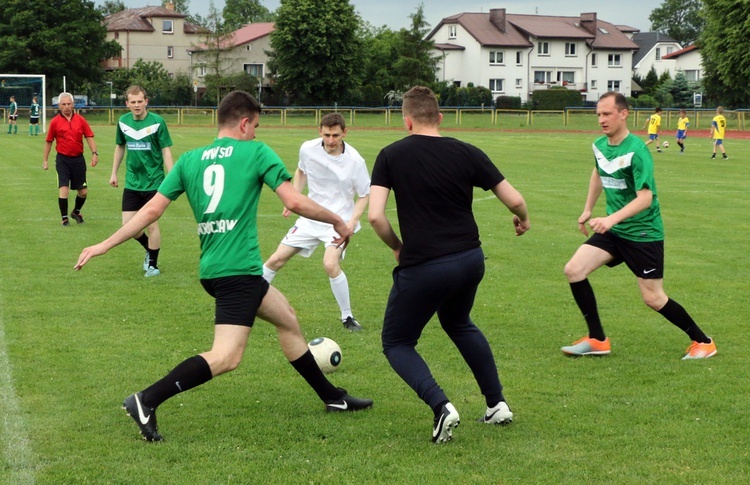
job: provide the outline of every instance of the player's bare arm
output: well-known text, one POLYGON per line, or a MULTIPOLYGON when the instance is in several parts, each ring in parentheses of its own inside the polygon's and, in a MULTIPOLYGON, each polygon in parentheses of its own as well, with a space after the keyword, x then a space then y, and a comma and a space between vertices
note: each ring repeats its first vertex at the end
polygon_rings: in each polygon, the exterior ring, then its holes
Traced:
POLYGON ((74 269, 79 270, 92 258, 96 256, 102 255, 114 247, 132 238, 138 234, 151 224, 159 219, 171 202, 171 200, 158 192, 142 209, 138 211, 134 217, 108 238, 96 245, 84 248, 78 259, 74 269))
POLYGON ((125 149, 124 145, 116 145, 114 152, 113 160, 113 164, 112 171, 109 183, 112 187, 118 187, 118 177, 117 173, 124 157, 125 149))
POLYGON ((621 209, 610 215, 605 217, 590 219, 589 225, 593 231, 599 234, 603 234, 610 230, 615 225, 649 208, 653 199, 653 192, 649 189, 642 189, 637 192, 636 198, 630 202, 621 209))
POLYGON ((373 185, 371 188, 369 200, 368 220, 378 236, 387 246, 393 250, 395 258, 398 262, 400 251, 402 246, 402 242, 396 234, 386 215, 386 206, 390 193, 390 189, 381 186, 373 185))
POLYGON ((530 229, 530 223, 528 215, 528 210, 524 198, 506 179, 491 189, 496 197, 507 207, 510 212, 514 214, 513 223, 517 237, 522 235, 530 229))

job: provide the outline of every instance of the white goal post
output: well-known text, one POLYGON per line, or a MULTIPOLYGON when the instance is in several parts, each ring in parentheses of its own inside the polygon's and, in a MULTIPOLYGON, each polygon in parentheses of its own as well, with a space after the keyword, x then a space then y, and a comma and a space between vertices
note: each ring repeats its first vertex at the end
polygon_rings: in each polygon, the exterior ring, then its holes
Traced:
POLYGON ((8 106, 10 96, 14 94, 19 109, 28 109, 31 103, 33 96, 37 96, 41 108, 40 119, 42 132, 46 134, 46 112, 47 108, 46 99, 46 75, 42 74, 0 74, 0 106, 8 106))

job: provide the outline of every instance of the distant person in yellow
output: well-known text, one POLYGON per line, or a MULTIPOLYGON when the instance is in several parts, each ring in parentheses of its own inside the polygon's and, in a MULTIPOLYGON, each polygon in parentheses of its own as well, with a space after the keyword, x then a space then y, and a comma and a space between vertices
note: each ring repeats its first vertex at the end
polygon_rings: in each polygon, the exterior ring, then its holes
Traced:
POLYGON ((710 137, 713 138, 713 153, 711 159, 715 159, 716 155, 717 145, 720 149, 724 160, 728 159, 723 142, 725 135, 726 123, 726 119, 723 115, 724 110, 722 106, 716 108, 716 115, 713 119, 711 128, 710 137))
POLYGON ((661 131, 661 107, 655 108, 655 113, 650 116, 646 121, 646 123, 643 128, 648 128, 648 132, 649 138, 645 143, 647 146, 656 141, 657 152, 661 152, 660 143, 658 138, 661 131))
POLYGON ((686 109, 680 109, 676 135, 677 143, 680 147, 680 153, 683 153, 685 148, 684 143, 687 136, 687 130, 689 126, 689 119, 686 114, 686 109))

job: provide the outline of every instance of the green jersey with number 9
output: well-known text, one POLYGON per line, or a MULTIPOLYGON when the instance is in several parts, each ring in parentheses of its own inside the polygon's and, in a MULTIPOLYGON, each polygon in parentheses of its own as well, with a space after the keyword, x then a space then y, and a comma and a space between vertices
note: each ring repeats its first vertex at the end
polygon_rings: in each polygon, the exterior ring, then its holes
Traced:
POLYGON ((214 141, 211 145, 186 152, 179 159, 158 189, 161 194, 173 201, 185 192, 195 217, 201 246, 200 279, 245 275, 262 275, 262 261, 259 248, 257 228, 257 209, 262 187, 266 184, 273 190, 292 177, 277 154, 264 143, 256 141, 242 141, 231 138, 221 138, 214 141))

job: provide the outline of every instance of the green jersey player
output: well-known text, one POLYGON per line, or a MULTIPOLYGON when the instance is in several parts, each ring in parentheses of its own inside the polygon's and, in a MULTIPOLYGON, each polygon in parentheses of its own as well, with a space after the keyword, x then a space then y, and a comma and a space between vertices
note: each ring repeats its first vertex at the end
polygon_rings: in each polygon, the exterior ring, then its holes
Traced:
POLYGON ((589 334, 569 346, 562 347, 562 352, 569 355, 607 355, 611 350, 609 338, 605 335, 599 318, 595 295, 587 278, 589 274, 604 265, 612 267, 624 262, 636 277, 644 303, 686 333, 692 341, 683 359, 697 359, 708 358, 716 354, 716 345, 701 329, 681 305, 667 296, 663 288, 664 258, 664 233, 653 170, 653 160, 645 144, 627 129, 629 111, 626 99, 621 93, 609 92, 600 97, 597 107, 598 121, 605 135, 594 142, 595 167, 591 175, 584 211, 578 220, 579 230, 588 237, 587 223, 594 233, 576 252, 564 268, 575 300, 588 326, 589 334), (603 191, 606 198, 606 217, 591 218, 596 202, 603 191))
POLYGON ((10 100, 8 111, 8 118, 9 122, 8 129, 8 134, 12 134, 11 133, 13 129, 13 134, 17 134, 17 128, 18 108, 17 103, 14 96, 10 96, 9 100, 10 100))
POLYGON ((30 106, 29 131, 30 136, 39 136, 39 122, 41 109, 38 100, 37 96, 32 97, 32 102, 30 106))
POLYGON ((275 325, 284 354, 294 368, 316 392, 328 412, 356 411, 372 407, 372 400, 353 397, 344 390, 333 386, 317 366, 302 334, 295 312, 283 295, 263 278, 257 231, 257 208, 262 186, 267 184, 281 200, 284 206, 296 214, 333 225, 339 236, 335 242, 340 245, 347 243, 352 232, 341 218, 298 192, 290 182, 291 176, 278 156, 265 144, 254 141, 261 106, 251 95, 242 91, 234 91, 225 96, 218 109, 219 134, 213 144, 184 154, 164 181, 156 195, 131 219, 109 238, 82 251, 75 268, 79 269, 89 260, 130 239, 159 218, 174 199, 185 193, 195 216, 201 246, 200 275, 202 287, 216 300, 214 323, 214 342, 210 350, 185 360, 164 377, 145 389, 127 397, 122 405, 139 427, 144 439, 155 442, 163 439, 157 430, 155 409, 170 397, 198 386, 219 375, 234 370, 239 365, 256 316, 275 325))
MULTIPOLYGON (((171 170, 173 163, 171 151, 172 141, 165 121, 159 116, 147 110, 148 100, 145 90, 139 86, 131 86, 126 92, 126 104, 131 111, 120 118, 116 130, 116 144, 110 185, 117 188, 119 184, 117 172, 127 150, 126 177, 122 200, 122 223, 127 223, 155 194, 165 177, 165 171, 171 170)), ((144 231, 134 237, 146 251, 143 267, 146 277, 158 276, 160 272, 157 264, 161 243, 161 234, 157 221, 147 227, 148 235, 144 231)))

